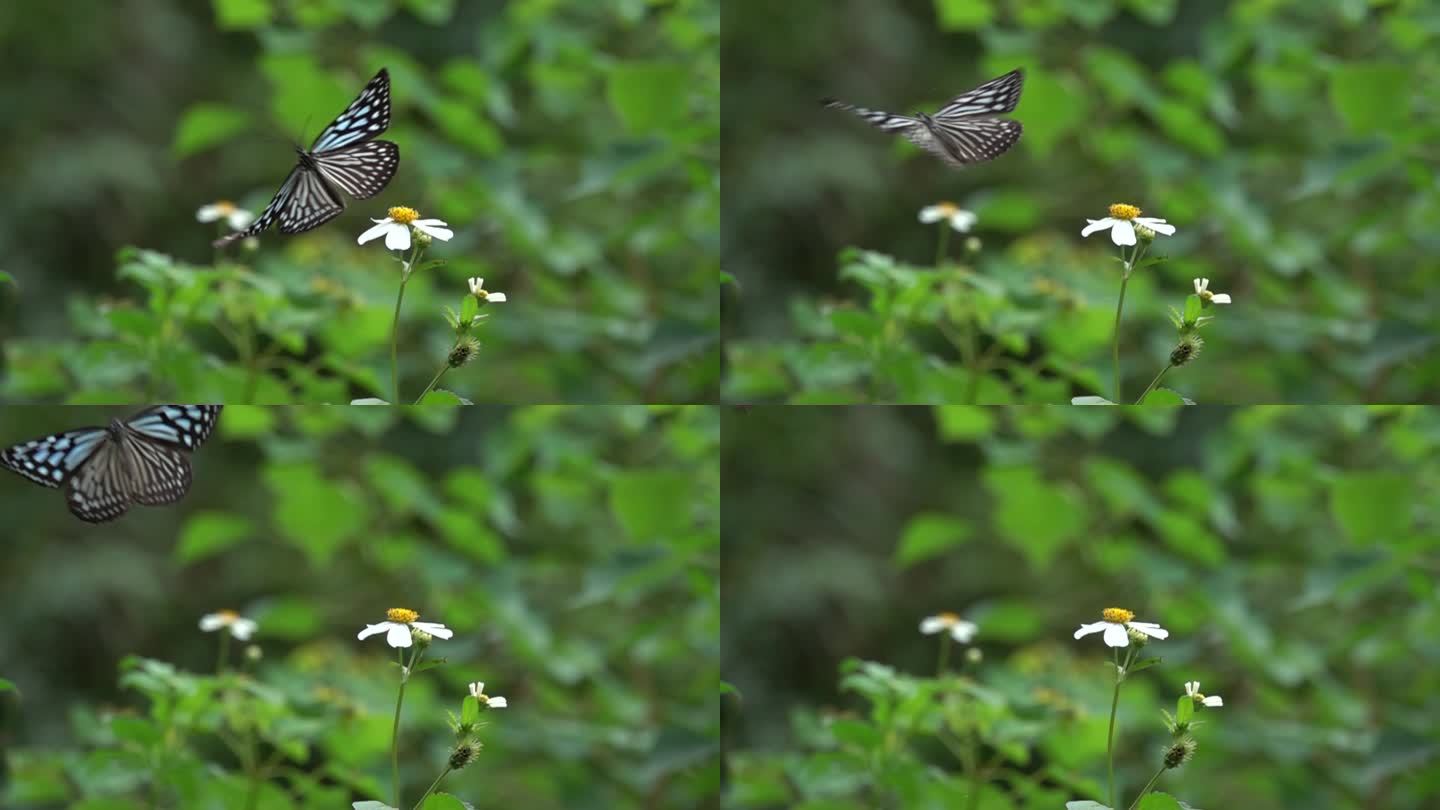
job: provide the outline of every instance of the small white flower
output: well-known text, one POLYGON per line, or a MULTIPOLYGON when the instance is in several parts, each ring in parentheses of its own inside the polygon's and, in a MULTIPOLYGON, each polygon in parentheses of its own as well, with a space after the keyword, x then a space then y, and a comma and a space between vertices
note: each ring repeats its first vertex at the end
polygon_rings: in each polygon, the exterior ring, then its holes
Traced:
POLYGON ((415 611, 403 608, 392 608, 387 611, 387 621, 376 624, 369 624, 357 635, 360 640, 385 631, 387 643, 394 648, 405 648, 412 646, 412 629, 443 639, 451 639, 453 632, 440 623, 416 621, 420 615, 415 611))
POLYGON ((976 223, 978 218, 974 213, 960 208, 952 202, 941 202, 921 209, 919 213, 919 221, 926 224, 933 224, 943 220, 948 221, 953 229, 962 233, 968 232, 976 223))
POLYGON ((1223 705, 1223 699, 1219 696, 1207 696, 1200 693, 1199 688, 1200 685, 1198 681, 1185 682, 1186 695, 1208 707, 1219 707, 1223 705))
POLYGON ((468 279, 468 283, 471 294, 475 297, 482 303, 488 303, 505 302, 507 299, 506 295, 502 293, 484 290, 482 277, 473 277, 468 279))
POLYGON ((1099 220, 1087 220, 1088 224, 1082 231, 1082 237, 1103 229, 1111 229, 1112 241, 1118 246, 1136 244, 1135 226, 1138 225, 1162 235, 1174 235, 1175 227, 1162 219, 1140 216, 1142 210, 1133 205, 1118 203, 1109 207, 1110 216, 1099 220))
POLYGON ((212 632, 227 628, 232 636, 241 641, 247 641, 258 628, 257 622, 240 616, 237 612, 229 610, 222 610, 202 617, 198 625, 203 632, 212 632))
POLYGON ((1168 632, 1155 623, 1134 621, 1134 612, 1121 608, 1107 608, 1102 613, 1103 621, 1083 625, 1074 634, 1074 638, 1078 639, 1086 635, 1103 631, 1105 644, 1111 647, 1129 647, 1128 629, 1132 629, 1147 636, 1160 639, 1168 638, 1168 632))
POLYGON ((952 638, 956 641, 963 644, 968 643, 973 639, 978 630, 977 624, 961 619, 956 613, 943 612, 922 619, 919 630, 923 633, 929 635, 939 633, 948 630, 952 638))
POLYGON ((245 229, 256 218, 253 213, 237 206, 229 201, 221 200, 201 207, 197 210, 196 217, 198 221, 208 223, 224 218, 231 229, 237 231, 245 229))
POLYGON ((1215 293, 1208 290, 1209 278, 1196 278, 1193 282, 1196 295, 1200 297, 1205 303, 1222 304, 1228 304, 1232 302, 1231 297, 1227 294, 1215 293))
POLYGON ((506 698, 499 696, 488 696, 484 694, 484 682, 475 682, 469 684, 469 689, 471 696, 476 698, 482 706, 489 708, 503 708, 507 707, 507 703, 506 698))
POLYGON ((367 230, 358 237, 358 243, 362 244, 384 235, 387 249, 401 251, 408 250, 411 245, 411 228, 432 238, 447 241, 453 237, 453 231, 446 227, 447 223, 437 219, 421 219, 415 209, 402 206, 388 208, 386 219, 371 219, 377 224, 367 230))

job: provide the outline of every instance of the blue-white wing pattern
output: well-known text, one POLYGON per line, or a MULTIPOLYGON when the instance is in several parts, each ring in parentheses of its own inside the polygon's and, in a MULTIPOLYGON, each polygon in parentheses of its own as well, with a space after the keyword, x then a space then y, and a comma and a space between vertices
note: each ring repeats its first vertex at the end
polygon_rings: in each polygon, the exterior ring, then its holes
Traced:
POLYGON ((390 85, 388 71, 382 68, 370 81, 358 97, 328 126, 317 137, 310 151, 317 154, 368 140, 377 136, 388 128, 391 110, 390 99, 390 85))
POLYGON ((0 452, 0 465, 36 483, 52 488, 61 486, 83 465, 106 440, 108 433, 105 428, 81 428, 21 443, 0 452))
POLYGON ((1023 73, 1019 68, 955 97, 945 105, 933 116, 937 119, 948 120, 973 116, 994 115, 1013 111, 1018 104, 1023 86, 1023 73))
POLYGON ((284 234, 294 234, 310 230, 339 215, 344 209, 344 202, 329 185, 325 183, 317 171, 302 166, 297 168, 298 177, 289 203, 279 211, 279 231, 284 234))
POLYGON ((1017 69, 955 97, 933 115, 904 116, 826 100, 825 106, 851 111, 882 130, 898 134, 952 166, 961 167, 997 158, 1017 143, 1023 131, 1020 122, 991 116, 1012 111, 1017 106, 1023 85, 1023 72, 1017 69))
POLYGON ((262 213, 246 228, 216 240, 212 243, 217 247, 258 234, 268 229, 286 209, 293 195, 301 174, 306 171, 303 166, 297 165, 288 176, 262 213))
POLYGON ((212 434, 223 405, 158 405, 140 412, 125 422, 126 427, 145 438, 191 451, 197 449, 212 434))
POLYGON ((358 199, 369 199, 384 189, 397 170, 400 150, 396 144, 386 141, 374 141, 316 155, 316 165, 325 178, 346 193, 358 199))

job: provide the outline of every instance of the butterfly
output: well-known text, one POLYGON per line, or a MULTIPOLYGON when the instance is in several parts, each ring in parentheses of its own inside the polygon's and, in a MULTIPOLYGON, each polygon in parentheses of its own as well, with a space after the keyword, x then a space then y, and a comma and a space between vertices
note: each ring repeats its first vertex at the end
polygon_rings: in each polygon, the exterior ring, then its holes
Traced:
POLYGON ((390 121, 390 83, 387 69, 382 68, 352 103, 319 134, 309 150, 296 146, 298 161, 269 204, 249 227, 215 241, 216 247, 260 233, 278 221, 280 233, 295 234, 315 228, 340 214, 346 205, 342 192, 358 199, 369 199, 385 188, 396 172, 399 160, 399 147, 392 142, 371 140, 388 129, 390 121))
POLYGON ((1014 111, 1021 95, 1023 80, 1022 70, 1016 69, 955 97, 934 114, 917 113, 913 116, 900 115, 849 105, 831 98, 821 100, 824 106, 853 112, 883 131, 902 134, 913 143, 952 166, 961 167, 993 159, 1011 148, 1020 138, 1023 127, 1019 122, 993 116, 1014 111))
POLYGON ((108 427, 85 427, 18 444, 0 452, 0 465, 44 486, 66 488, 70 511, 81 520, 93 523, 107 522, 124 514, 132 503, 154 506, 178 502, 187 492, 191 483, 191 469, 187 454, 196 450, 211 434, 223 405, 158 405, 139 412, 127 420, 114 419, 108 427))

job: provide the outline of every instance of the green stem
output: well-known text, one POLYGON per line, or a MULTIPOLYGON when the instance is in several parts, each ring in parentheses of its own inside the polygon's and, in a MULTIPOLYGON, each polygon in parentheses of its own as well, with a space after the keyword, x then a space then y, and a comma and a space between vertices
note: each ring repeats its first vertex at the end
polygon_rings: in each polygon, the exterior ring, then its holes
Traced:
POLYGON ((401 786, 398 767, 398 733, 405 689, 410 670, 405 661, 403 650, 397 648, 397 658, 402 668, 394 719, 392 729, 392 779, 394 787, 395 801, 394 807, 398 808, 402 806, 401 799, 401 786))
POLYGON ((950 226, 948 220, 941 220, 939 227, 940 231, 935 262, 935 267, 938 269, 942 264, 947 253, 951 227, 950 226))
POLYGON ((1167 363, 1156 376, 1138 399, 1136 404, 1142 404, 1146 398, 1157 386, 1172 367, 1167 363))
POLYGON ((226 667, 227 663, 229 640, 229 633, 227 628, 221 628, 220 635, 216 671, 217 675, 223 673, 226 667))
POLYGON ((1121 372, 1119 355, 1120 337, 1120 327, 1124 301, 1131 267, 1130 263, 1126 262, 1117 304, 1112 340, 1112 357, 1114 380, 1114 402, 1118 404, 1123 401, 1121 372))
POLYGON ((1167 768, 1163 765, 1152 777, 1132 803, 1129 806, 1128 810, 1133 810, 1154 785, 1167 768))
POLYGON ((410 275, 410 270, 408 265, 403 272, 397 296, 392 325, 392 383, 393 397, 392 402, 399 404, 400 400, 400 393, 398 377, 398 328, 402 304, 406 285, 410 275))
POLYGON ((434 377, 416 400, 416 404, 419 404, 426 394, 433 390, 443 376, 450 368, 448 361, 446 364, 442 365, 440 369, 434 377))
POLYGON ((418 810, 423 805, 425 800, 438 786, 443 779, 452 769, 447 763, 447 767, 441 772, 422 796, 415 806, 415 810, 418 810))
POLYGON ((1114 738, 1120 689, 1125 677, 1125 670, 1129 662, 1128 655, 1125 664, 1120 663, 1118 648, 1113 648, 1113 655, 1116 667, 1115 682, 1109 721, 1109 729, 1107 735, 1107 753, 1110 808, 1118 807, 1116 799, 1117 794, 1114 773, 1114 738))
POLYGON ((951 639, 947 631, 943 631, 940 640, 940 647, 939 658, 937 666, 937 677, 943 676, 946 671, 948 660, 951 639))

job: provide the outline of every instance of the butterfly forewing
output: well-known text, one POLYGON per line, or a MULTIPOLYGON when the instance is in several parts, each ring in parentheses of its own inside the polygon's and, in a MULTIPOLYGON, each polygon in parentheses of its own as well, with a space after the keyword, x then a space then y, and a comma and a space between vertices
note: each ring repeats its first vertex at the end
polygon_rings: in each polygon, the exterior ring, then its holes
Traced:
POLYGON ((199 447, 211 434, 218 420, 222 405, 160 405, 145 410, 131 417, 125 424, 129 429, 150 440, 192 451, 199 447))
POLYGON ((310 151, 315 154, 338 149, 374 138, 387 129, 390 122, 390 85, 388 71, 382 68, 370 81, 358 97, 328 126, 317 137, 310 151))
POLYGON ((83 428, 52 435, 19 444, 0 452, 0 465, 15 472, 36 483, 49 487, 58 487, 67 481, 81 465, 85 463, 109 435, 105 428, 83 428))
POLYGON ((303 166, 296 168, 297 176, 294 190, 288 203, 280 210, 278 219, 280 233, 294 234, 310 230, 339 215, 344 209, 344 202, 338 195, 323 179, 317 171, 303 166))
POLYGON ((375 141, 325 153, 316 157, 317 167, 327 180, 351 196, 360 199, 369 199, 382 191, 394 175, 398 166, 399 150, 396 144, 386 141, 375 141))
POLYGON ((932 116, 904 116, 828 100, 824 102, 826 106, 850 111, 882 130, 902 135, 913 143, 952 166, 961 167, 993 159, 1011 148, 1020 138, 1023 128, 1019 122, 991 116, 1012 111, 1017 106, 1023 84, 1023 72, 1017 69, 955 97, 932 116))

